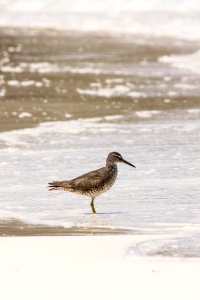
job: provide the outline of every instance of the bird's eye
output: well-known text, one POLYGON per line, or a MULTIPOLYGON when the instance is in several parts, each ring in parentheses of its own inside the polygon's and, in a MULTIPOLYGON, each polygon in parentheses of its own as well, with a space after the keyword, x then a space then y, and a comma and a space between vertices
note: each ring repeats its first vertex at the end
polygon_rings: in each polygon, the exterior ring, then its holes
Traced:
POLYGON ((115 155, 113 155, 119 159, 121 159, 121 156, 115 155))

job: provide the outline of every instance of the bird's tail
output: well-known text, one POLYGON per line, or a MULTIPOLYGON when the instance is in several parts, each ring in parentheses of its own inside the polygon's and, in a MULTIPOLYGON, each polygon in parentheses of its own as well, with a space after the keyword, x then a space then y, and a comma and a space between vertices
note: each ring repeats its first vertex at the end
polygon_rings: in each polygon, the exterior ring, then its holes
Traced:
POLYGON ((66 190, 70 189, 70 183, 66 181, 53 181, 55 182, 48 183, 48 185, 49 191, 54 190, 66 190))

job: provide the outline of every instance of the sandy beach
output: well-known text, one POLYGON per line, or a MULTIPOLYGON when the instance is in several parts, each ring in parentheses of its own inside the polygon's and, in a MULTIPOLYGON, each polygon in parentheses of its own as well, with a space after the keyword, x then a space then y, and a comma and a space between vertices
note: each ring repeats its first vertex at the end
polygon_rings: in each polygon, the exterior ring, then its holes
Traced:
POLYGON ((0 238, 0 260, 1 270, 0 274, 1 296, 3 300, 18 299, 22 300, 29 299, 61 299, 139 299, 149 299, 160 300, 177 299, 186 300, 190 299, 195 300, 199 300, 200 296, 199 282, 200 270, 200 261, 196 259, 188 260, 178 258, 140 257, 136 257, 132 256, 129 250, 134 244, 138 243, 147 238, 146 236, 120 235, 118 236, 74 237, 29 237, 25 238, 21 237, 0 238))

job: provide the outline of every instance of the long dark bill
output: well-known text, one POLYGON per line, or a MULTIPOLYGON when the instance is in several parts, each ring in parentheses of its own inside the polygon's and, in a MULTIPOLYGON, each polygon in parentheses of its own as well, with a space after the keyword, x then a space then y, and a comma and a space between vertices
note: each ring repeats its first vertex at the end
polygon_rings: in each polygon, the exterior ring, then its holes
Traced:
POLYGON ((123 159, 122 158, 122 162, 135 168, 136 168, 134 165, 123 159))

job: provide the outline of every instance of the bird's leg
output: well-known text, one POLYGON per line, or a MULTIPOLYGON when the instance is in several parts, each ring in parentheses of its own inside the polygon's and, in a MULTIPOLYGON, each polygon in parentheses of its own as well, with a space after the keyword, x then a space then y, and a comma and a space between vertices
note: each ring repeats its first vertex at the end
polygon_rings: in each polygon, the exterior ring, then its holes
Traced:
POLYGON ((92 209, 92 211, 95 215, 96 211, 94 205, 94 199, 96 198, 92 198, 92 200, 90 204, 90 205, 92 209))

